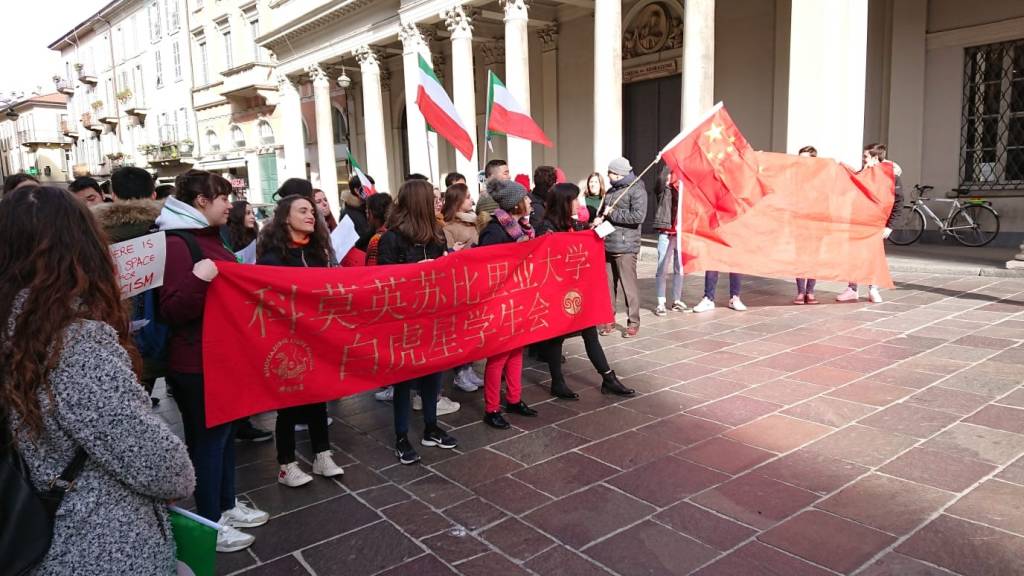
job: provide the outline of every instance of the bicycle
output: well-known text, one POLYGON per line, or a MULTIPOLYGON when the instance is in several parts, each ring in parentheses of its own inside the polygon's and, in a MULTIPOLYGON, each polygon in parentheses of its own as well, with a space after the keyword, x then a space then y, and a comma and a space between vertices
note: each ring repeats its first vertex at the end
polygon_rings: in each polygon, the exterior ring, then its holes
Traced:
POLYGON ((953 236, 960 244, 970 247, 981 247, 991 242, 997 235, 1000 228, 999 215, 988 200, 977 198, 963 198, 971 191, 956 187, 946 194, 946 198, 928 198, 927 193, 935 188, 929 185, 915 185, 914 189, 918 192, 918 198, 905 207, 904 213, 895 224, 888 240, 895 245, 904 246, 916 242, 924 232, 928 218, 937 225, 944 239, 947 234, 953 236), (949 212, 943 221, 924 203, 930 200, 951 203, 949 212))

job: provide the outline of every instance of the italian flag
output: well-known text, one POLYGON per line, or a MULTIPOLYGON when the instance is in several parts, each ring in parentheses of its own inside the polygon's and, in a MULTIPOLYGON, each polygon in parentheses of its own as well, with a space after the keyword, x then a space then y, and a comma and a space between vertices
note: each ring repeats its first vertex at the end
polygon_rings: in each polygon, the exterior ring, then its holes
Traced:
POLYGON ((348 161, 351 169, 359 179, 361 190, 361 197, 365 199, 366 198, 377 193, 374 185, 365 175, 356 161, 350 150, 348 152, 348 161))
POLYGON ((423 57, 419 54, 419 85, 416 99, 416 103, 427 123, 433 130, 442 136, 467 159, 471 159, 473 151, 473 144, 469 133, 456 111, 453 103, 437 78, 433 70, 423 57))
POLYGON ((214 576, 216 559, 216 543, 219 525, 190 512, 175 506, 169 506, 168 510, 177 553, 177 569, 176 574, 180 576, 214 576))
POLYGON ((526 111, 519 104, 494 72, 490 70, 489 77, 487 112, 487 124, 488 140, 491 134, 498 133, 523 138, 552 148, 553 144, 543 131, 526 111))

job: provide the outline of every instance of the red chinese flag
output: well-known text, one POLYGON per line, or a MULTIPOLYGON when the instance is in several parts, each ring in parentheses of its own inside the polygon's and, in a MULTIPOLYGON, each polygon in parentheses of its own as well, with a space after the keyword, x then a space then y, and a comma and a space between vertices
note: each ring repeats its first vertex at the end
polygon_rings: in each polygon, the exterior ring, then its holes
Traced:
POLYGON ((894 200, 894 175, 890 162, 856 173, 832 159, 804 157, 753 150, 722 106, 718 104, 696 128, 673 139, 660 154, 677 179, 682 181, 681 214, 677 224, 685 272, 724 271, 779 278, 807 277, 828 280, 870 283, 884 287, 892 287, 881 236, 894 200))

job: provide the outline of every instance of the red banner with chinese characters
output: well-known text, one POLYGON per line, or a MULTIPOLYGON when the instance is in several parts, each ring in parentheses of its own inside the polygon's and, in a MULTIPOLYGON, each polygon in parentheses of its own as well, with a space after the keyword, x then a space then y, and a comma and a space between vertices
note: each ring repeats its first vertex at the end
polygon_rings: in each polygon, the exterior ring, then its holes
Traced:
POLYGON ((444 370, 530 344, 609 321, 613 318, 604 260, 604 243, 591 231, 548 235, 528 242, 469 249, 429 262, 403 265, 344 268, 287 268, 218 263, 219 275, 211 284, 206 299, 203 335, 206 416, 209 427, 276 408, 327 401, 444 370))

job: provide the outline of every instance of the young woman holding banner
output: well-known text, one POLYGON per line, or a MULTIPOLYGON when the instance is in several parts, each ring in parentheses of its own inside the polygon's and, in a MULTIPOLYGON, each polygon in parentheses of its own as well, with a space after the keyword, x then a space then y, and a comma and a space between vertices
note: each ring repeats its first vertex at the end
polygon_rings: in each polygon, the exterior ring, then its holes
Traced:
MULTIPOLYGON (((488 181, 487 194, 499 205, 490 221, 480 234, 479 246, 526 241, 536 236, 529 222, 531 203, 526 189, 516 181, 492 179, 488 181)), ((498 429, 506 429, 511 426, 503 417, 500 408, 501 381, 503 372, 507 386, 506 398, 508 410, 524 416, 536 416, 537 412, 521 400, 521 388, 523 349, 519 348, 487 358, 484 380, 485 396, 485 423, 498 429)))
MULTIPOLYGON (((299 196, 287 196, 278 202, 273 218, 260 237, 257 247, 257 265, 304 267, 328 267, 333 258, 329 234, 323 219, 318 216, 316 206, 306 198, 299 196)), ((295 426, 301 423, 308 426, 313 451, 315 455, 312 469, 314 474, 326 477, 341 476, 345 471, 333 461, 328 438, 328 418, 326 404, 322 402, 311 404, 279 409, 275 433, 277 448, 277 457, 280 468, 277 482, 289 487, 298 487, 312 482, 312 477, 300 468, 295 456, 295 426)))
MULTIPOLYGON (((445 256, 447 249, 441 226, 435 217, 433 187, 428 181, 410 180, 403 184, 388 219, 387 230, 381 237, 377 249, 377 263, 381 265, 413 263, 433 260, 445 256)), ((437 417, 437 407, 442 381, 442 373, 435 373, 393 385, 393 404, 396 440, 395 452, 401 464, 413 464, 421 459, 408 439, 409 420, 411 408, 411 390, 414 386, 419 390, 423 412, 425 428, 421 442, 423 446, 451 449, 457 447, 457 441, 438 426, 437 417)), ((460 245, 451 248, 461 249, 460 245)))
POLYGON ((236 500, 235 473, 234 424, 229 423, 207 428, 205 417, 202 336, 203 314, 208 287, 218 273, 215 261, 235 262, 234 254, 223 246, 219 229, 227 223, 232 186, 226 179, 207 171, 191 170, 176 177, 174 196, 168 198, 156 223, 160 230, 178 232, 167 237, 164 283, 160 290, 160 314, 171 329, 168 344, 168 382, 174 389, 174 397, 181 413, 185 439, 196 473, 195 501, 198 514, 222 525, 217 541, 217 550, 221 552, 240 551, 252 544, 254 537, 241 532, 236 528, 252 528, 266 523, 270 515, 236 500))
MULTIPOLYGON (((447 244, 453 246, 460 243, 468 247, 474 246, 478 243, 479 237, 476 225, 476 214, 474 210, 474 202, 466 185, 463 183, 450 185, 445 192, 442 213, 444 221, 444 226, 443 230, 447 244)), ((483 382, 474 370, 472 364, 467 364, 455 369, 454 385, 465 392, 473 392, 483 386, 483 382)))
MULTIPOLYGON (((814 289, 816 285, 816 279, 812 278, 796 278, 797 294, 792 304, 800 305, 807 304, 815 305, 819 303, 814 294, 814 289)), ((817 157, 817 149, 813 146, 805 146, 798 151, 798 156, 811 157, 817 157)))
MULTIPOLYGON (((545 215, 537 230, 537 237, 550 233, 579 230, 579 187, 570 183, 560 183, 555 185, 548 191, 545 215)), ((601 392, 625 396, 634 395, 636 390, 625 387, 618 379, 615 373, 610 367, 600 342, 597 326, 584 329, 581 333, 587 355, 594 367, 602 376, 601 392)), ((564 335, 538 344, 542 357, 547 364, 552 378, 550 391, 553 396, 564 399, 577 400, 580 396, 567 387, 562 371, 562 346, 565 339, 564 335)))

